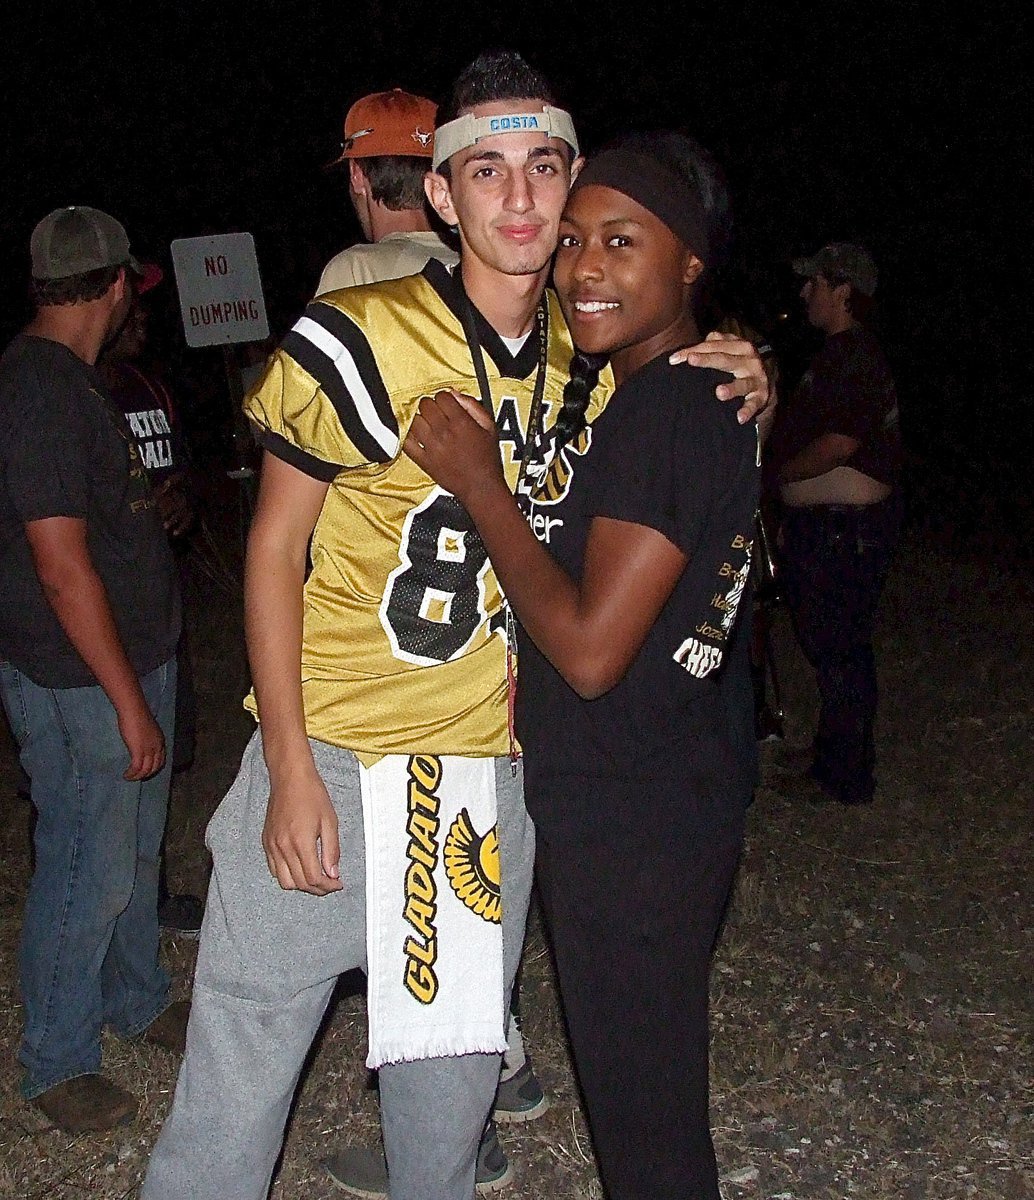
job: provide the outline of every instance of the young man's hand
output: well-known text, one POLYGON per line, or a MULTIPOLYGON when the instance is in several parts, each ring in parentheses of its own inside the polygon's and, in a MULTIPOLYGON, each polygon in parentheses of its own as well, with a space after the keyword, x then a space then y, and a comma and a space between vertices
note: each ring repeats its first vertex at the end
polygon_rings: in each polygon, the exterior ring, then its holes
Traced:
POLYGON ((340 890, 338 826, 337 817, 325 786, 317 773, 313 771, 276 781, 272 780, 262 840, 270 872, 284 890, 299 890, 319 897, 340 890))
POLYGON ((775 401, 766 371, 754 345, 745 339, 716 331, 709 334, 703 343, 676 351, 668 359, 673 364, 682 363, 724 371, 735 376, 733 380, 719 385, 716 389, 716 396, 722 401, 743 397, 737 416, 741 425, 764 412, 775 401))

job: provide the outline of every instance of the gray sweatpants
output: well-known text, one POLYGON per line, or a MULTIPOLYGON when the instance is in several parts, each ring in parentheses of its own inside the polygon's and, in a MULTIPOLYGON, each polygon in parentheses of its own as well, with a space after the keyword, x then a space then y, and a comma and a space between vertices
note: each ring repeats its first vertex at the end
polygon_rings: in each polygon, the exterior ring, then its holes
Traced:
MULTIPOLYGON (((338 815, 343 889, 325 897, 283 891, 269 873, 260 839, 270 789, 258 732, 245 751, 239 775, 208 826, 207 839, 214 863, 200 947, 186 1050, 170 1112, 151 1157, 140 1200, 262 1200, 267 1195, 290 1104, 304 1061, 340 973, 365 965, 365 858, 358 764, 352 753, 311 741, 315 761, 338 815)), ((475 1054, 383 1066, 379 1071, 382 1126, 393 1200, 472 1200, 478 1142, 499 1081, 499 1055, 475 1054)), ((534 855, 534 831, 524 807, 520 776, 513 780, 508 760, 498 759, 496 769, 503 908, 506 1004, 522 948, 534 855)))

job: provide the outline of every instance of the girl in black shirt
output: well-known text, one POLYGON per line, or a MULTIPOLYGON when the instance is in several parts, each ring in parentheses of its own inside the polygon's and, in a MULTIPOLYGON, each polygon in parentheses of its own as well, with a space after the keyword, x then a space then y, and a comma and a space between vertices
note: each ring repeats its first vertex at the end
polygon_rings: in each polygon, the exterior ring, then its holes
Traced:
POLYGON ((407 452, 469 509, 521 627, 517 728, 524 750, 527 805, 537 825, 539 890, 553 941, 568 1025, 604 1184, 612 1200, 719 1200, 707 1105, 709 959, 740 849, 749 784, 738 771, 716 682, 748 572, 758 485, 756 430, 714 399, 715 372, 668 364, 669 353, 698 340, 693 293, 727 228, 724 192, 713 162, 695 143, 674 134, 630 139, 596 157, 577 178, 561 225, 554 280, 578 350, 562 413, 530 469, 531 513, 522 513, 503 480, 494 423, 474 401, 444 393, 424 402, 406 444, 407 452), (583 414, 599 368, 609 356, 618 388, 602 415, 587 429, 583 414))

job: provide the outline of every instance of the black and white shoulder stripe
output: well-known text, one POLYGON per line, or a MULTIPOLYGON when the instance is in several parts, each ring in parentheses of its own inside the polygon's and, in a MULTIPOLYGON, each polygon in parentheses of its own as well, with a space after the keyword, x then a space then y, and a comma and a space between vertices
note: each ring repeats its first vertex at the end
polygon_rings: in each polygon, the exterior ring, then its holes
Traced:
POLYGON ((368 462, 388 462, 399 452, 399 429, 373 353, 365 336, 356 324, 330 303, 312 303, 284 339, 281 349, 315 379, 334 407, 345 433, 368 462))

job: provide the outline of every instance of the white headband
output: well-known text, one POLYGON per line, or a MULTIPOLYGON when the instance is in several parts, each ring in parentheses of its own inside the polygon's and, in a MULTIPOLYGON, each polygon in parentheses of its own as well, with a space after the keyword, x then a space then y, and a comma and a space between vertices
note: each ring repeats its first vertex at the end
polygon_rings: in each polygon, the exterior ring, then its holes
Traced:
POLYGON ((540 112, 511 113, 477 118, 470 114, 465 114, 437 128, 434 135, 433 169, 437 171, 441 164, 458 151, 474 145, 481 139, 495 134, 536 130, 548 137, 556 137, 566 142, 577 156, 579 149, 572 119, 569 112, 546 104, 540 112))

